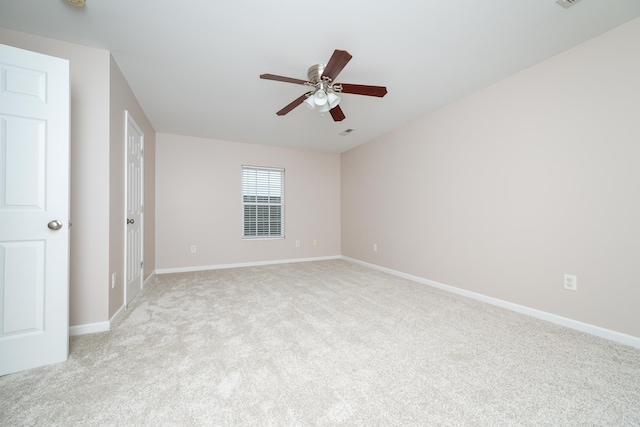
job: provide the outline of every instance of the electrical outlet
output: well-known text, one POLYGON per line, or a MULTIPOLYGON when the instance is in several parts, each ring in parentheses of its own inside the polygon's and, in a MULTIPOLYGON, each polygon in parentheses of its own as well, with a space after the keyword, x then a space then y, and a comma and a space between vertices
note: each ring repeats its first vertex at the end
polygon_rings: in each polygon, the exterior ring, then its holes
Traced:
POLYGON ((117 273, 113 273, 111 277, 111 288, 114 289, 116 285, 117 281, 117 273))
POLYGON ((197 248, 196 245, 192 245, 190 249, 191 253, 195 253, 197 252, 197 248))
POLYGON ((564 274, 564 288, 570 290, 576 291, 577 289, 577 277, 574 275, 564 274))
POLYGON ((374 243, 372 247, 373 252, 377 252, 377 244, 374 243))
POLYGON ((295 241, 295 246, 298 247, 300 247, 300 241, 298 240, 295 241))

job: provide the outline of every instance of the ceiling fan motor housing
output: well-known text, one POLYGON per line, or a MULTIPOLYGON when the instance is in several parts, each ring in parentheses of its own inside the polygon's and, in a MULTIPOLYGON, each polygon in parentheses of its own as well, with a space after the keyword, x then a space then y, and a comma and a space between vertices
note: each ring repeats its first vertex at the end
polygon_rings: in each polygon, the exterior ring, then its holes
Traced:
POLYGON ((318 64, 311 66, 308 70, 308 78, 309 82, 316 84, 316 83, 320 82, 325 68, 325 64, 318 64))

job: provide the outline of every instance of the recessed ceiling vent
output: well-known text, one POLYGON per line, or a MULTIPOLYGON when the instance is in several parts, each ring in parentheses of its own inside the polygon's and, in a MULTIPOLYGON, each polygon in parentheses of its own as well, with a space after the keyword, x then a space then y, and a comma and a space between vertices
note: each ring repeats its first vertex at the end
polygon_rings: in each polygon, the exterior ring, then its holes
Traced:
POLYGON ((351 133, 354 129, 346 129, 346 130, 340 133, 339 134, 339 135, 344 136, 345 136, 351 133))
POLYGON ((85 0, 64 0, 69 4, 78 7, 83 7, 85 4, 85 0))
POLYGON ((567 8, 579 2, 581 0, 556 0, 557 3, 565 8, 567 8))

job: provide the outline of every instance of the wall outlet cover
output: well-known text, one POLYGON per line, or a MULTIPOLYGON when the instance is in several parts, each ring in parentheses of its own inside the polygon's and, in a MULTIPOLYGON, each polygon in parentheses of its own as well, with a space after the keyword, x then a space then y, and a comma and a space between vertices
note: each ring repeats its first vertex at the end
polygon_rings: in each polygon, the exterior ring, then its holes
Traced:
POLYGON ((577 277, 574 275, 564 274, 564 288, 570 290, 576 291, 577 289, 577 277))

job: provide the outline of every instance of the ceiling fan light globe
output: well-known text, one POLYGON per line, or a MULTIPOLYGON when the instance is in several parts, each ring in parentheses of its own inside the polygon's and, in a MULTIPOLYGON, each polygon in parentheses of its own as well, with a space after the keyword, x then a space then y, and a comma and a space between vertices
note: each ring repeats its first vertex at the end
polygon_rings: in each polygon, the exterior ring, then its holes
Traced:
POLYGON ((334 93, 330 92, 327 95, 327 100, 329 105, 331 109, 334 108, 340 103, 341 99, 341 98, 334 93))
POLYGON ((320 106, 318 111, 321 113, 324 113, 329 111, 332 107, 331 108, 328 102, 321 106, 320 106))
POLYGON ((307 106, 309 108, 312 110, 316 109, 315 108, 314 98, 313 95, 311 95, 307 97, 307 98, 304 102, 307 106))
POLYGON ((319 106, 323 105, 327 103, 327 93, 322 90, 317 90, 313 96, 315 104, 319 106))

